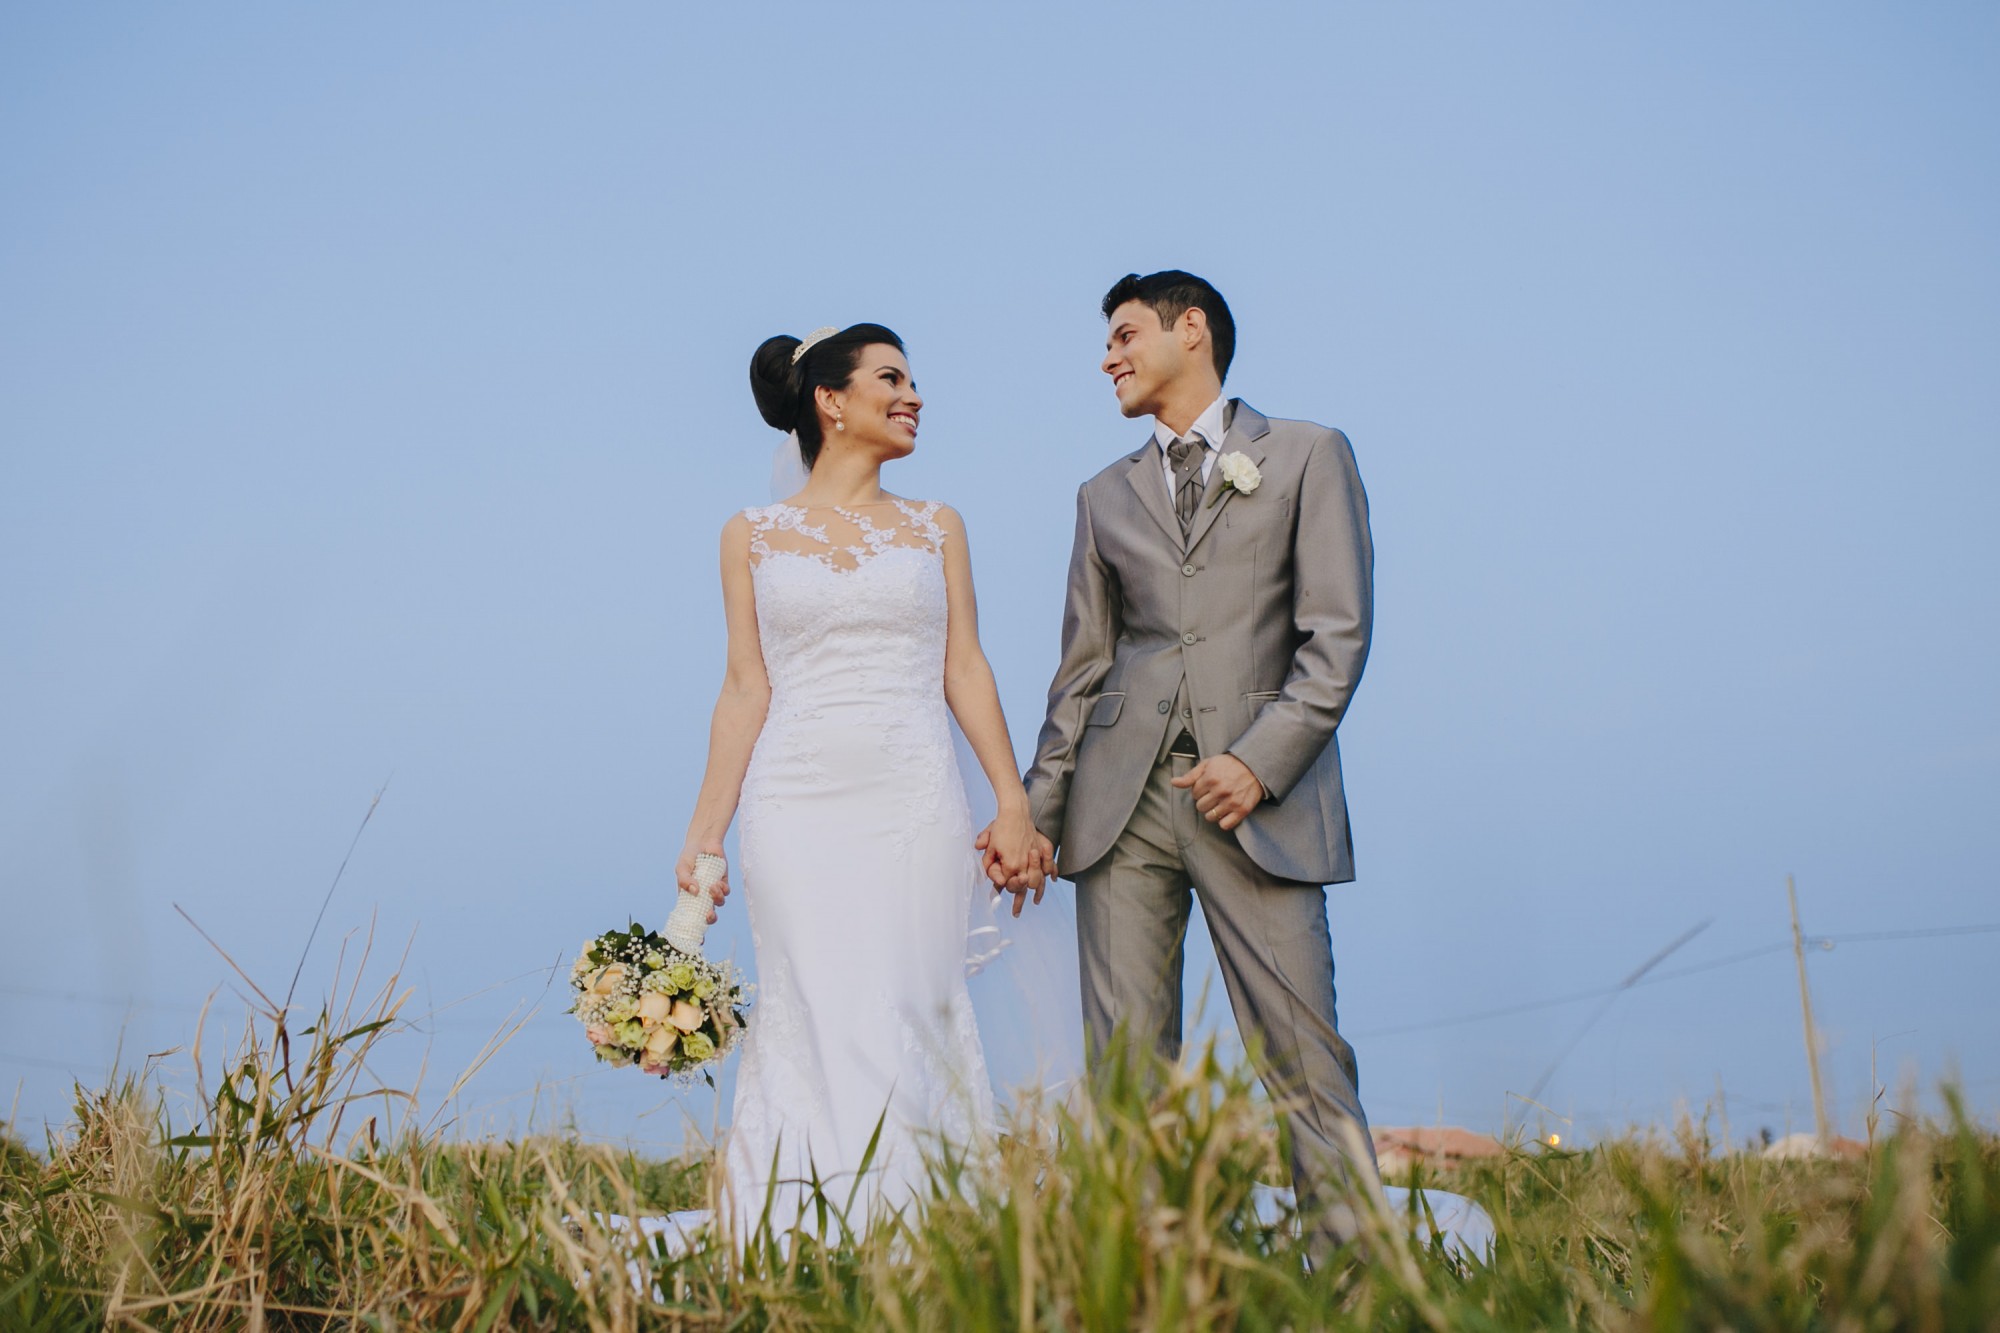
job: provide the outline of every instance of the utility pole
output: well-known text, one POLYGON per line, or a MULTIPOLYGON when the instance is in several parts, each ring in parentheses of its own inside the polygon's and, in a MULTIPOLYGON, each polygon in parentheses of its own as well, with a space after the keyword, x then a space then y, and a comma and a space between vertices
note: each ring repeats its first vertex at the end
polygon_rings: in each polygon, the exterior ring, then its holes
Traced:
POLYGON ((1833 1133, 1826 1105, 1819 1061, 1819 1047, 1807 979, 1803 938, 1793 875, 1787 874, 1787 888, 1803 1018, 1804 1036, 1811 1080, 1817 1133, 1822 1149, 1830 1149, 1833 1133))

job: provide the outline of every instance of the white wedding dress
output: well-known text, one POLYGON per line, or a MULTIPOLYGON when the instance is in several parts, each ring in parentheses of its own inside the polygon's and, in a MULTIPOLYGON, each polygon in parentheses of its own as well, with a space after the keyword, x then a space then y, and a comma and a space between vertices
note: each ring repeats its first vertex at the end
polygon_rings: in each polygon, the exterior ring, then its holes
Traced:
POLYGON ((856 1227, 878 1208, 901 1206, 924 1176, 923 1153, 941 1143, 976 1146, 991 1130, 992 1094, 966 983, 969 917, 981 876, 943 688, 947 611, 939 505, 896 502, 850 510, 775 505, 748 510, 757 622, 771 690, 768 713, 748 767, 738 807, 741 881, 755 948, 756 1002, 742 1051, 726 1151, 725 1216, 739 1240, 766 1214, 780 1234, 797 1223, 814 1179, 856 1227))

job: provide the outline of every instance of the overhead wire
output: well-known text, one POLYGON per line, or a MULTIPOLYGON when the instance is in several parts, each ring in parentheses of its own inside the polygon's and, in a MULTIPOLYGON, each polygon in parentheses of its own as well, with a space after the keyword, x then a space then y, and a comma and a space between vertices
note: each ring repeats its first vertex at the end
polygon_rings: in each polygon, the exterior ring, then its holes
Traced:
MULTIPOLYGON (((1790 942, 1779 942, 1670 970, 1635 976, 1622 982, 1546 998, 1515 1003, 1448 1017, 1359 1030, 1349 1035, 1354 1039, 1368 1039, 1438 1030, 1616 996, 1624 990, 1670 982, 1790 951, 1790 942)), ((1807 936, 1804 943, 1825 952, 1840 944, 1912 940, 2000 933, 2000 923, 1974 923, 1962 925, 1903 930, 1841 933, 1807 936)))

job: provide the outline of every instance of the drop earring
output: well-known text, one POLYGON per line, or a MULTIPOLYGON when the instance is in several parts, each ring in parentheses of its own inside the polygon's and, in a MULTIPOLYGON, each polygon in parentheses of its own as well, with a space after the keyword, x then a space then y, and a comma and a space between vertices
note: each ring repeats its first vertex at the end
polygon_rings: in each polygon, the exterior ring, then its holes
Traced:
POLYGON ((839 432, 844 432, 844 421, 837 418, 835 424, 835 429, 839 432))

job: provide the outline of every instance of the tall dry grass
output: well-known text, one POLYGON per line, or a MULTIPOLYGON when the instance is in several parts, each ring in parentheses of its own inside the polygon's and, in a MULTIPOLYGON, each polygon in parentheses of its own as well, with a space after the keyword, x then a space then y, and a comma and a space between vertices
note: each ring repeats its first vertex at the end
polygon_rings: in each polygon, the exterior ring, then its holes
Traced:
POLYGON ((936 1157, 926 1200, 854 1242, 813 1223, 842 1199, 828 1189, 801 1226, 774 1226, 744 1250, 710 1242, 670 1255, 597 1219, 698 1205, 709 1194, 705 1160, 657 1163, 554 1135, 507 1142, 451 1142, 413 1114, 408 1097, 369 1078, 370 1054, 402 1029, 396 981, 326 1006, 304 1027, 268 1001, 220 1067, 202 1070, 199 1115, 177 1126, 148 1078, 78 1092, 73 1122, 40 1153, 0 1148, 0 1329, 553 1329, 1235 1329, 2000 1329, 2000 1143, 1951 1100, 1947 1124, 1904 1123, 1857 1162, 1776 1162, 1724 1151, 1691 1126, 1675 1140, 1620 1139, 1574 1153, 1523 1149, 1433 1182, 1471 1194, 1497 1218, 1501 1238, 1491 1264, 1462 1266, 1410 1240, 1406 1220, 1371 1213, 1360 1252, 1310 1272, 1289 1220, 1260 1218, 1253 1187, 1283 1177, 1273 1126, 1247 1075, 1205 1054, 1147 1079, 1114 1073, 1090 1105, 1024 1113, 990 1158, 936 1157))

